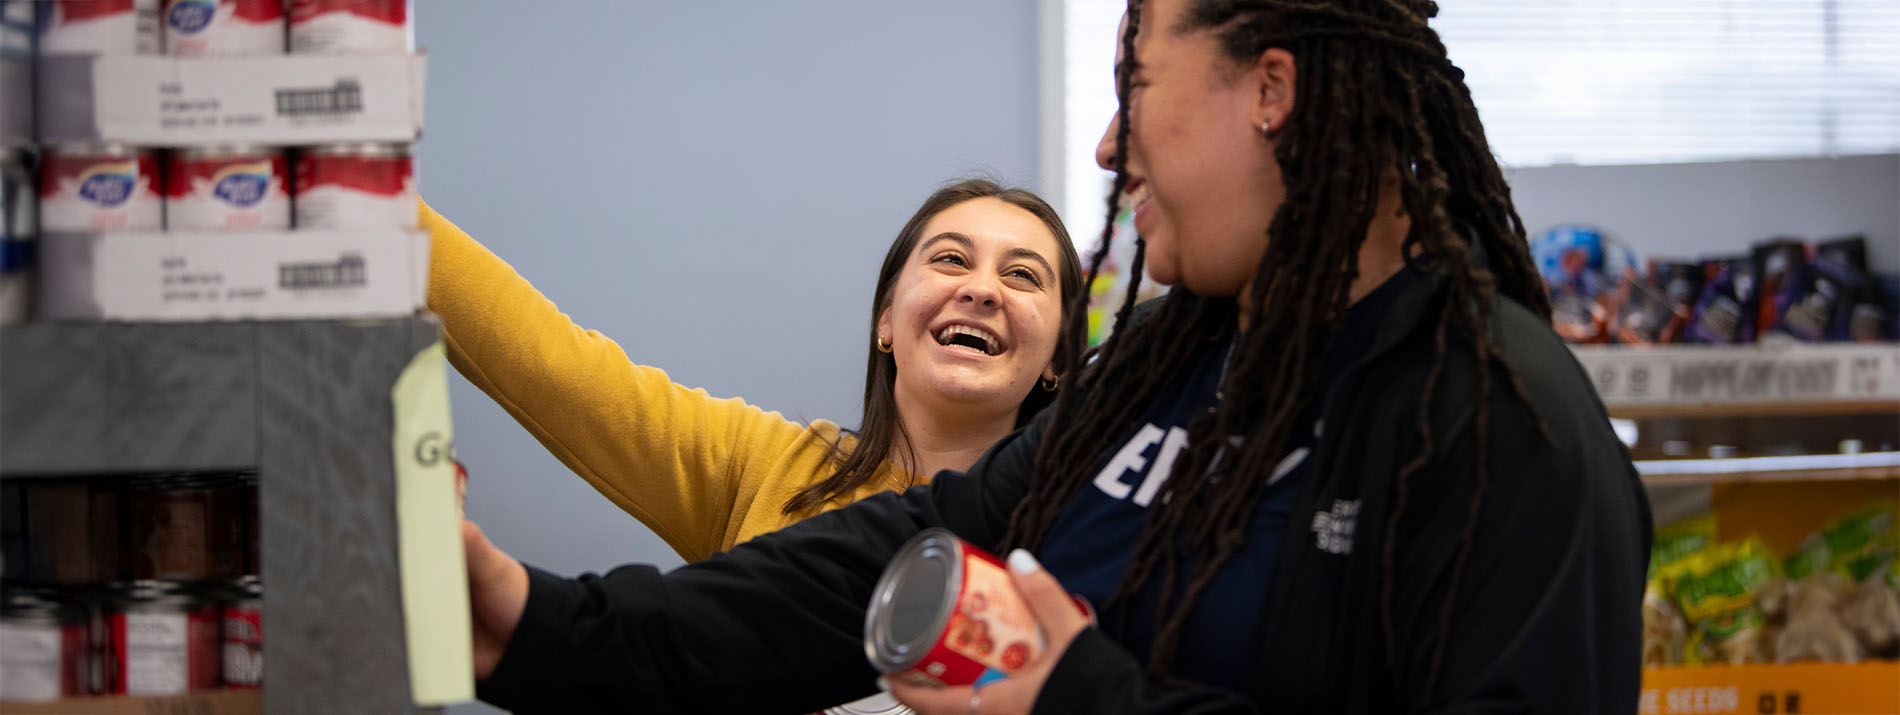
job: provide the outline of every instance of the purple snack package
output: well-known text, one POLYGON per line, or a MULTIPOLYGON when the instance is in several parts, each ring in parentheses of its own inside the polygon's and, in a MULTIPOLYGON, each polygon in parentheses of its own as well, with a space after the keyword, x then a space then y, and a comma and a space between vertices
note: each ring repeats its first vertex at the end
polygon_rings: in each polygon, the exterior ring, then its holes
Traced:
POLYGON ((1760 305, 1756 323, 1757 335, 1783 334, 1807 341, 1823 341, 1837 295, 1808 300, 1814 292, 1805 243, 1797 239, 1779 238, 1756 245, 1753 252, 1760 280, 1760 305))
POLYGON ((1755 260, 1751 257, 1713 259, 1704 263, 1707 279, 1687 330, 1689 342, 1716 344, 1733 344, 1753 342, 1756 335, 1756 320, 1759 296, 1755 260))

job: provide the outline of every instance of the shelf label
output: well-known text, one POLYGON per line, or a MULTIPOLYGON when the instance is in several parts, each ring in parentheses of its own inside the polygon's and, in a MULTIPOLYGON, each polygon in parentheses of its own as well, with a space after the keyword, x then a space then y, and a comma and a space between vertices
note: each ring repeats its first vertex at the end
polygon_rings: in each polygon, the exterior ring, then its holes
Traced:
POLYGON ((1838 344, 1740 347, 1672 346, 1649 348, 1578 348, 1574 351, 1608 407, 1659 405, 1754 404, 1793 402, 1839 402, 1900 400, 1900 346, 1838 344))

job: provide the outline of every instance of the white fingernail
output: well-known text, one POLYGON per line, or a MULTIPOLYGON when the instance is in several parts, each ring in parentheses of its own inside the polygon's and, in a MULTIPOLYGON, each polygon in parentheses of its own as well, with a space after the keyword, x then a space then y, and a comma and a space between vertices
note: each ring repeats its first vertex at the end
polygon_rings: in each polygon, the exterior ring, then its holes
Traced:
POLYGON ((877 687, 884 692, 889 692, 891 688, 889 681, 883 677, 878 677, 876 680, 877 687))
POLYGON ((1031 574, 1040 568, 1039 563, 1029 552, 1024 549, 1019 548, 1011 551, 1007 559, 1010 569, 1020 574, 1031 574))

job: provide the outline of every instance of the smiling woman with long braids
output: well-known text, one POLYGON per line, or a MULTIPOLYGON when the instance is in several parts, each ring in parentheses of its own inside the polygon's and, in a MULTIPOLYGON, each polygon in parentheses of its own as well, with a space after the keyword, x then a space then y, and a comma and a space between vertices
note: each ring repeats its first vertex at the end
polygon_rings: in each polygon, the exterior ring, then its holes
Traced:
POLYGON ((1641 594, 1651 525, 1643 489, 1586 376, 1556 334, 1503 176, 1490 153, 1463 77, 1428 23, 1437 6, 1424 0, 1148 0, 1130 3, 1116 70, 1121 105, 1097 155, 1116 175, 1109 210, 1132 203, 1140 238, 1134 264, 1175 289, 1156 306, 1135 311, 1131 285, 1116 332, 1044 415, 993 448, 966 474, 829 512, 669 575, 636 565, 573 581, 525 568, 467 529, 482 697, 514 709, 580 711, 638 701, 655 711, 795 712, 871 687, 859 625, 879 570, 910 536, 939 525, 982 548, 1003 551, 1050 644, 1043 657, 979 690, 888 683, 892 693, 925 714, 1184 712, 1616 712, 1637 705, 1641 594), (1096 603, 1100 621, 1091 625, 1070 606, 1065 589, 1096 603))

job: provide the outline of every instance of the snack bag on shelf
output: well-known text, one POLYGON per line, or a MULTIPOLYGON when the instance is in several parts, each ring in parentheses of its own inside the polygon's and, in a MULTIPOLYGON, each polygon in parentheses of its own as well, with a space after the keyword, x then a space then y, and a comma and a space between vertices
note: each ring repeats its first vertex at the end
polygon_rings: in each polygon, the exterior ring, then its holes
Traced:
POLYGON ((1886 325, 1892 306, 1885 305, 1878 287, 1867 268, 1865 239, 1861 235, 1821 242, 1816 247, 1813 263, 1817 290, 1825 286, 1836 287, 1843 297, 1835 308, 1827 334, 1828 340, 1874 342, 1887 339, 1886 325))
POLYGON ((1755 341, 1760 292, 1756 262, 1750 257, 1713 259, 1704 263, 1706 280, 1687 331, 1689 342, 1717 344, 1749 343, 1755 341))
POLYGON ((1613 337, 1620 343, 1642 345, 1669 342, 1667 333, 1674 324, 1673 306, 1665 292, 1650 279, 1635 271, 1628 271, 1622 284, 1617 301, 1619 308, 1612 324, 1613 337))
POLYGON ((1663 292, 1669 302, 1671 314, 1669 323, 1662 332, 1660 342, 1667 343, 1683 342, 1687 340, 1685 333, 1691 320, 1706 277, 1704 269, 1700 264, 1689 262, 1658 262, 1653 264, 1651 270, 1654 280, 1663 292))
POLYGON ((1680 664, 1683 659, 1683 650, 1688 636, 1688 626, 1681 613, 1666 597, 1659 581, 1651 581, 1645 590, 1642 609, 1643 634, 1642 647, 1642 665, 1647 666, 1680 664))
POLYGON ((1782 588, 1779 594, 1767 595, 1774 587, 1764 590, 1764 597, 1759 600, 1775 634, 1773 652, 1776 663, 1812 661, 1831 663, 1856 663, 1865 656, 1855 635, 1845 624, 1838 610, 1846 583, 1838 573, 1818 572, 1796 581, 1777 581, 1782 588))
POLYGON ((1900 595, 1883 574, 1879 577, 1867 579, 1851 586, 1839 605, 1839 615, 1844 625, 1855 637, 1868 656, 1886 659, 1900 658, 1900 595))
POLYGON ((1658 529, 1653 540, 1651 557, 1646 579, 1653 582, 1665 568, 1679 562, 1713 545, 1717 526, 1716 516, 1711 513, 1675 523, 1658 529))
POLYGON ((1824 341, 1837 303, 1843 301, 1838 288, 1830 284, 1825 292, 1817 289, 1809 263, 1807 245, 1799 239, 1780 238, 1755 245, 1753 253, 1761 283, 1759 312, 1757 316, 1756 331, 1758 336, 1785 335, 1805 341, 1824 341))
POLYGON ((1617 310, 1616 301, 1619 277, 1635 266, 1633 255, 1619 244, 1606 240, 1597 228, 1578 225, 1562 225, 1541 233, 1531 240, 1531 251, 1550 292, 1554 329, 1567 340, 1578 343, 1602 343, 1610 340, 1610 323, 1617 310))
POLYGON ((1759 540, 1752 538, 1742 542, 1718 544, 1664 568, 1660 575, 1690 626, 1689 636, 1684 649, 1685 661, 1690 664, 1767 662, 1772 644, 1766 634, 1766 619, 1756 600, 1757 592, 1775 578, 1775 565, 1759 540))

